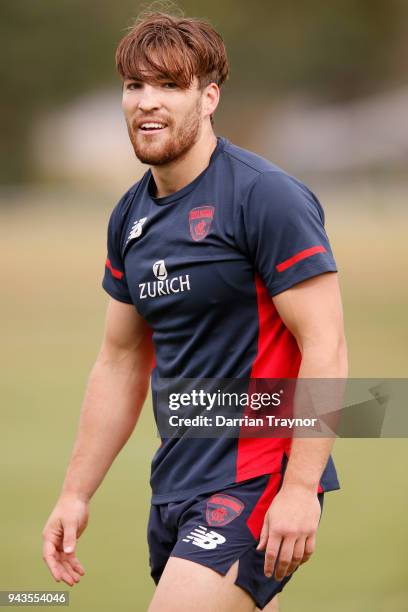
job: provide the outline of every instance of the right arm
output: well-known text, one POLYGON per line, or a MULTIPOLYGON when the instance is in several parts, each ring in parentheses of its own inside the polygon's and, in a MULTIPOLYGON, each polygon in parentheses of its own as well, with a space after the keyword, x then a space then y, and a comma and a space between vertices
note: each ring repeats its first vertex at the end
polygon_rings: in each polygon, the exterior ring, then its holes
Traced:
POLYGON ((43 558, 56 581, 62 580, 72 586, 84 572, 75 554, 76 541, 87 525, 89 512, 89 502, 118 454, 129 438, 136 424, 146 398, 153 361, 153 349, 150 330, 145 322, 137 313, 134 306, 109 298, 103 342, 89 378, 80 417, 77 435, 59 499, 43 530, 43 558))

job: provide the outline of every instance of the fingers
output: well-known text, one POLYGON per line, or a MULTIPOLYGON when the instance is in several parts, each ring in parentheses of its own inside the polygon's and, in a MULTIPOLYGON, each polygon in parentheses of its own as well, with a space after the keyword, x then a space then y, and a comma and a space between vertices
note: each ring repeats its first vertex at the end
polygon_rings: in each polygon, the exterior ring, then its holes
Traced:
POLYGON ((301 564, 302 564, 308 561, 312 555, 315 549, 316 545, 316 534, 311 535, 313 536, 309 536, 306 540, 304 552, 303 557, 301 564))
POLYGON ((63 526, 64 532, 63 545, 63 549, 65 553, 69 554, 75 552, 76 540, 76 536, 77 528, 75 523, 68 523, 66 522, 63 526))
POLYGON ((273 569, 275 566, 275 576, 276 580, 281 581, 284 577, 289 575, 295 571, 299 566, 309 560, 315 550, 316 540, 316 535, 311 536, 306 539, 304 537, 297 539, 289 536, 283 537, 270 531, 268 542, 266 548, 264 572, 267 577, 271 577, 273 573, 273 569))
POLYGON ((85 574, 85 571, 82 565, 79 561, 74 555, 70 560, 71 565, 76 572, 78 572, 78 574, 83 575, 85 574))
POLYGON ((280 581, 284 578, 286 574, 293 557, 294 546, 296 541, 294 537, 287 537, 283 539, 280 551, 279 556, 277 563, 275 567, 275 574, 276 580, 280 581))
POLYGON ((57 551, 55 546, 50 540, 45 540, 43 548, 43 558, 55 580, 59 582, 62 580, 71 586, 75 583, 74 577, 61 559, 61 553, 57 551))
POLYGON ((85 570, 77 558, 73 553, 67 554, 58 549, 52 540, 48 538, 51 536, 44 535, 43 554, 43 558, 53 577, 58 582, 63 581, 68 585, 72 586, 79 581, 81 576, 85 575, 85 570))
POLYGON ((297 539, 290 536, 285 537, 271 531, 267 536, 267 540, 265 558, 264 572, 267 577, 271 577, 274 573, 276 580, 280 581, 284 578, 292 573, 302 564, 309 560, 315 550, 316 542, 316 534, 305 539, 304 537, 297 539))
POLYGON ((256 550, 260 551, 265 549, 268 540, 269 530, 269 525, 268 516, 266 513, 262 528, 258 545, 257 544, 256 550))
POLYGON ((61 562, 66 571, 66 573, 69 577, 72 582, 71 586, 75 583, 79 582, 80 578, 80 574, 74 570, 69 561, 68 560, 64 560, 61 562))
POLYGON ((74 578, 68 570, 65 565, 65 563, 61 563, 61 565, 63 569, 61 574, 61 578, 64 582, 70 586, 74 586, 75 582, 76 582, 74 578))
POLYGON ((55 557, 56 551, 54 544, 50 540, 45 540, 43 547, 43 559, 47 565, 52 575, 57 582, 61 581, 62 573, 61 568, 55 557))
POLYGON ((264 570, 265 576, 270 577, 272 576, 276 560, 278 558, 280 545, 281 545, 282 539, 281 535, 277 534, 276 532, 270 531, 268 535, 268 541, 266 546, 265 557, 264 570))
POLYGON ((290 563, 285 575, 288 575, 294 572, 301 563, 303 562, 305 546, 305 538, 300 538, 296 540, 293 551, 293 555, 290 563))

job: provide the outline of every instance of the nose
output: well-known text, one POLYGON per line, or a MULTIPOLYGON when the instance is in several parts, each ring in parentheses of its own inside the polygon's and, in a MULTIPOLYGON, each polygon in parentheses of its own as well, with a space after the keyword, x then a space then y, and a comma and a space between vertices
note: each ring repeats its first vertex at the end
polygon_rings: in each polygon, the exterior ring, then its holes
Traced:
POLYGON ((145 83, 142 88, 140 93, 139 104, 138 103, 139 109, 143 112, 148 112, 160 108, 160 104, 157 89, 151 85, 145 83))

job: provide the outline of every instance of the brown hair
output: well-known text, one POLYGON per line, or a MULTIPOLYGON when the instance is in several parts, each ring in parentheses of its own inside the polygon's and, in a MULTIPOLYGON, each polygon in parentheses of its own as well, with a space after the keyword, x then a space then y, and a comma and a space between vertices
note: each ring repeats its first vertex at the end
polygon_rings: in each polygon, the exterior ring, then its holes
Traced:
POLYGON ((182 88, 188 88, 196 75, 198 79, 199 87, 203 88, 213 81, 220 87, 227 78, 229 71, 227 55, 223 39, 208 22, 200 19, 178 16, 159 11, 149 11, 141 14, 128 32, 119 43, 115 56, 117 70, 122 78, 146 79, 157 83, 170 80, 182 88))

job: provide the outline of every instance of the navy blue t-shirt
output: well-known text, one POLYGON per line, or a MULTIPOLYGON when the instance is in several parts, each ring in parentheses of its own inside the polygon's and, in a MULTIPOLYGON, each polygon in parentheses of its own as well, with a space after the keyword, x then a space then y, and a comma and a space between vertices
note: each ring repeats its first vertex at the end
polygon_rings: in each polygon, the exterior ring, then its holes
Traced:
MULTIPOLYGON (((303 280, 327 272, 337 271, 324 225, 324 213, 316 196, 301 182, 268 161, 219 137, 208 167, 194 180, 179 191, 162 198, 154 198, 154 180, 150 170, 124 194, 111 214, 108 229, 108 250, 103 287, 116 300, 132 304, 151 327, 155 353, 155 366, 152 372, 152 391, 155 398, 158 379, 251 378, 297 378, 302 357, 295 339, 280 318, 271 298, 303 280)), ((184 436, 163 439, 152 460, 151 483, 154 503, 181 500, 193 495, 261 475, 281 471, 283 462, 290 453, 291 438, 225 438, 201 439, 184 436)), ((340 488, 331 456, 320 480, 319 491, 328 491, 340 488)))

